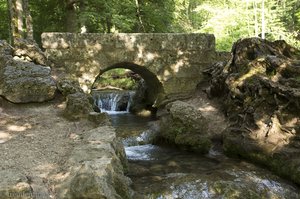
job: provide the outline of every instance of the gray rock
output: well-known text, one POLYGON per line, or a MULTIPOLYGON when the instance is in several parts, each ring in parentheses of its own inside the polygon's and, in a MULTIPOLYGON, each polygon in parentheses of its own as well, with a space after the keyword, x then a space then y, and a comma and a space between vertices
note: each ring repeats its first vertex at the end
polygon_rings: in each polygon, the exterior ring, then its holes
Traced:
POLYGON ((0 95, 4 96, 8 100, 15 103, 41 102, 53 99, 55 94, 56 88, 55 82, 51 75, 51 68, 39 65, 33 64, 35 63, 25 61, 19 58, 15 58, 5 62, 5 65, 2 65, 0 72, 0 95))
POLYGON ((22 57, 26 58, 33 61, 35 63, 41 65, 48 65, 47 63, 47 59, 45 55, 42 51, 38 46, 36 42, 32 40, 30 40, 18 39, 14 44, 15 48, 13 53, 15 56, 22 57))
POLYGON ((13 51, 13 47, 8 44, 5 40, 0 40, 0 55, 12 55, 13 51))
POLYGON ((82 92, 78 92, 71 94, 67 95, 67 98, 66 107, 64 111, 64 114, 68 119, 75 120, 82 118, 87 118, 90 112, 93 112, 92 104, 90 102, 88 95, 82 92))
MULTIPOLYGON (((11 47, 8 43, 4 41, 0 41, 0 95, 12 102, 15 103, 41 102, 53 99, 55 94, 56 88, 55 82, 51 75, 51 68, 46 66, 42 66, 46 63, 46 58, 33 58, 33 56, 25 56, 26 53, 15 53, 24 48, 28 44, 29 48, 33 48, 37 51, 42 54, 42 52, 37 45, 29 47, 31 46, 24 41, 22 45, 16 45, 16 48, 11 47), (35 59, 40 61, 35 62, 42 64, 42 65, 36 64, 30 61, 35 59)), ((29 49, 28 54, 32 54, 29 49)))
POLYGON ((88 116, 88 119, 93 122, 99 125, 108 124, 110 124, 110 118, 107 113, 103 112, 105 113, 94 112, 90 112, 88 116))
POLYGON ((211 142, 210 137, 208 134, 208 121, 202 116, 201 112, 192 106, 184 102, 180 101, 174 101, 176 102, 169 103, 166 107, 166 112, 161 118, 161 134, 163 138, 178 145, 188 149, 189 150, 195 151, 203 153, 207 153, 211 146, 211 142))
POLYGON ((78 81, 70 78, 65 78, 67 77, 60 79, 57 81, 57 87, 60 92, 65 96, 78 92, 83 92, 83 91, 80 87, 80 85, 78 81))
POLYGON ((130 180, 124 176, 123 167, 126 167, 126 159, 124 149, 120 141, 116 137, 114 129, 109 126, 102 126, 85 133, 84 144, 76 146, 72 153, 68 162, 67 163, 70 167, 70 174, 57 188, 58 198, 63 199, 113 199, 130 198, 131 191, 129 187, 130 180))

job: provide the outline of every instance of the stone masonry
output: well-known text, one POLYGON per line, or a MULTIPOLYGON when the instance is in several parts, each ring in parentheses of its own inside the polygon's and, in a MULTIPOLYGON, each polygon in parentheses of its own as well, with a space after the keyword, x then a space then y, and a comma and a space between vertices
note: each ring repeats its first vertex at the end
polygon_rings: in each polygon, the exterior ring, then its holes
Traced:
POLYGON ((133 33, 106 34, 90 33, 84 34, 62 33, 42 33, 42 43, 48 57, 54 64, 57 70, 65 73, 78 80, 83 90, 87 92, 91 90, 93 83, 97 77, 109 70, 116 68, 127 68, 141 75, 144 79, 149 88, 149 93, 152 93, 153 102, 158 106, 172 100, 189 97, 194 91, 198 83, 203 79, 202 70, 213 63, 221 59, 215 49, 215 40, 214 35, 193 33, 189 34, 177 33, 133 33))

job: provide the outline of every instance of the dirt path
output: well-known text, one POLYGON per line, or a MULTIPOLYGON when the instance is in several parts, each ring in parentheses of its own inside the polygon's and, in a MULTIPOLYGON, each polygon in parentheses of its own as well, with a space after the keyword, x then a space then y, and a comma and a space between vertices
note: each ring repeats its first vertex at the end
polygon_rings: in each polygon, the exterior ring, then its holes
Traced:
POLYGON ((12 183, 11 181, 15 179, 16 183, 25 179, 30 186, 30 188, 36 195, 32 198, 53 198, 52 182, 58 179, 52 179, 55 175, 64 169, 64 163, 76 143, 76 140, 79 140, 81 134, 95 126, 87 121, 75 122, 71 122, 61 117, 61 113, 64 106, 62 98, 47 103, 18 105, 10 103, 0 98, 0 175, 0 194, 4 187, 12 183))

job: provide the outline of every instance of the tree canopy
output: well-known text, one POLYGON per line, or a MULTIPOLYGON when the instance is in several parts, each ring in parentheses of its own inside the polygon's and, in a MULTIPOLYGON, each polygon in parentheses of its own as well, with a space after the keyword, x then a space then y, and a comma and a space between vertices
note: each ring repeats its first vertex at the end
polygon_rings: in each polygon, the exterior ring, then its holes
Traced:
MULTIPOLYGON (((220 50, 230 50, 233 42, 240 38, 251 37, 255 36, 264 37, 271 40, 280 39, 284 39, 289 43, 298 47, 300 46, 299 38, 300 16, 300 0, 163 0, 112 0, 108 1, 104 0, 18 0, 29 7, 34 33, 34 37, 37 42, 40 42, 40 36, 42 32, 56 31, 65 32, 93 32, 100 33, 123 32, 202 32, 215 34, 217 41, 217 48, 220 50)), ((12 25, 10 21, 9 2, 14 0, 0 0, 0 39, 9 39, 12 25)), ((26 23, 26 17, 24 17, 24 23, 26 23)))

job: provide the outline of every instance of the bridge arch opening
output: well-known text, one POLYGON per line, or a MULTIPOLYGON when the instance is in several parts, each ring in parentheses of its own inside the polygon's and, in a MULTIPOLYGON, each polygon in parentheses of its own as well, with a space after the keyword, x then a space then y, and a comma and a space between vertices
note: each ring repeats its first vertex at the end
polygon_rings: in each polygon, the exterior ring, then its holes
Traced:
POLYGON ((130 112, 136 113, 144 109, 151 110, 151 111, 155 110, 155 105, 157 101, 164 92, 162 84, 159 80, 157 76, 152 72, 146 68, 142 66, 129 62, 121 62, 109 66, 101 70, 100 71, 98 75, 96 77, 92 86, 92 90, 96 88, 96 85, 99 80, 101 80, 103 74, 114 69, 122 68, 123 69, 128 69, 132 71, 134 73, 139 75, 143 80, 144 84, 143 83, 144 88, 142 93, 137 88, 136 98, 135 102, 132 106, 130 110, 130 112))

